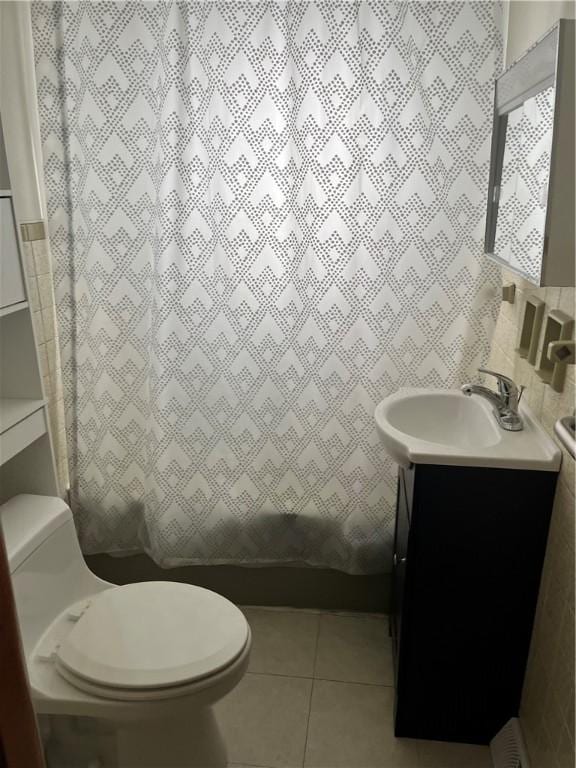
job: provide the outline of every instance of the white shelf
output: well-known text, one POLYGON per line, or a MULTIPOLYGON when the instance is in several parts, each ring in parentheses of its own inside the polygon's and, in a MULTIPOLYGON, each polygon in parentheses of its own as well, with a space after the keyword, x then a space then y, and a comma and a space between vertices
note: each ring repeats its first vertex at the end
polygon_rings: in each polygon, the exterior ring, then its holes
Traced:
POLYGON ((1 434, 40 409, 44 407, 44 400, 16 398, 0 398, 0 432, 1 434))
POLYGON ((0 307, 0 318, 22 310, 26 309, 30 306, 27 301, 22 301, 8 306, 0 307))
MULTIPOLYGON (((0 466, 5 464, 34 443, 47 432, 47 421, 43 400, 3 398, 0 402, 0 466)), ((34 471, 32 467, 26 466, 26 474, 34 471)))
POLYGON ((12 191, 9 189, 0 189, 0 197, 12 197, 12 191))

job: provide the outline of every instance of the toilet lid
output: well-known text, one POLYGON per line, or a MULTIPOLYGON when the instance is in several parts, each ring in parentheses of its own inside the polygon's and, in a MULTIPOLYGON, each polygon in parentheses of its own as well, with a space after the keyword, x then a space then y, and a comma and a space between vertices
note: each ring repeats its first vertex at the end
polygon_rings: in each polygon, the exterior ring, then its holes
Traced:
POLYGON ((209 590, 185 584, 170 582, 145 582, 107 589, 95 596, 57 650, 58 662, 73 674, 102 686, 137 689, 179 685, 213 674, 231 663, 242 651, 248 639, 248 624, 242 612, 228 600, 209 590))

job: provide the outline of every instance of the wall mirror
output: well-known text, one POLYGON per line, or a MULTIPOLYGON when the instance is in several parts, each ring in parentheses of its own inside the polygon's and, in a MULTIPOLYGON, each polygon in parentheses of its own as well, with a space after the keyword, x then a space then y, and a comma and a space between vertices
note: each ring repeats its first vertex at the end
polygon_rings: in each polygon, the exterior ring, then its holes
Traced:
POLYGON ((496 80, 494 115, 485 240, 485 252, 489 257, 538 286, 575 286, 574 193, 575 140, 574 125, 574 21, 562 19, 528 51, 496 80))

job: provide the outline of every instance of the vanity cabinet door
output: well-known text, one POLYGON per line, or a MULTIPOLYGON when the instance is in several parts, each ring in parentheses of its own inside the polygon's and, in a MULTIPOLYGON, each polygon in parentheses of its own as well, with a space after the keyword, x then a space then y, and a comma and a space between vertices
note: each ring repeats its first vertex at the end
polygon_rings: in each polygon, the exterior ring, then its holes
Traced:
POLYGON ((407 489, 406 474, 404 470, 400 468, 398 478, 396 515, 393 560, 391 627, 393 643, 395 674, 397 680, 398 668, 398 652, 400 640, 404 599, 410 519, 410 500, 407 494, 407 489))
POLYGON ((0 309, 24 301, 25 301, 25 292, 14 219, 12 211, 11 198, 0 198, 0 309))
POLYGON ((395 537, 393 587, 395 683, 396 687, 395 734, 400 737, 487 744, 511 717, 517 717, 518 713, 557 474, 553 472, 449 466, 418 465, 413 469, 400 472, 395 537))

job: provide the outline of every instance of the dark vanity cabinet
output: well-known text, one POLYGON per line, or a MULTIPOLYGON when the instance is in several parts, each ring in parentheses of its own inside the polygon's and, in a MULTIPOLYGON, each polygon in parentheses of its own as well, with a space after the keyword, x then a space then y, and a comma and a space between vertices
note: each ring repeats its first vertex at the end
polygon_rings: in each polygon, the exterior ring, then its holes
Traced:
POLYGON ((556 482, 557 472, 423 465, 399 471, 395 533, 391 627, 394 647, 396 696, 395 729, 396 736, 486 744, 510 718, 518 715, 556 482))

